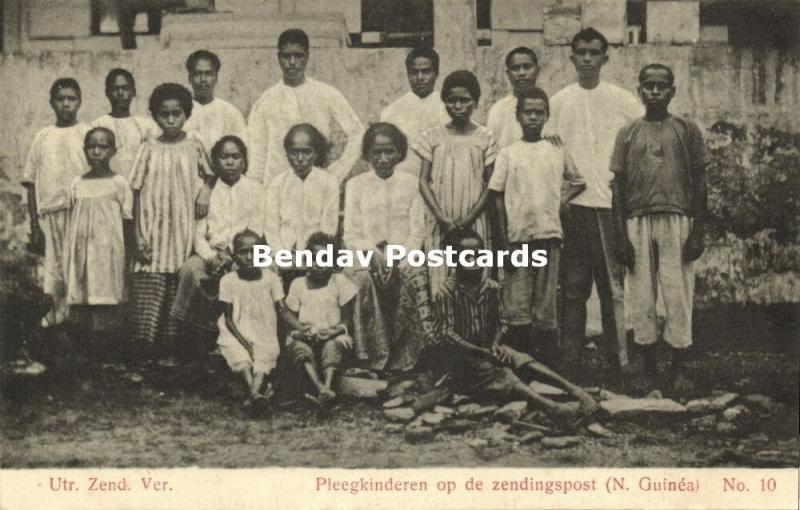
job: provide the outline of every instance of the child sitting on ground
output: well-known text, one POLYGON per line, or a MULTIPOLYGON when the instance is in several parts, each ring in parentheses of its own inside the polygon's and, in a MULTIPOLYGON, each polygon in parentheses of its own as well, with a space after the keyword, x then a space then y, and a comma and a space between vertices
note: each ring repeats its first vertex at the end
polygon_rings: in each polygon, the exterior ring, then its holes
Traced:
POLYGON ((438 354, 447 362, 449 385, 454 392, 496 402, 521 397, 550 414, 560 417, 572 417, 580 413, 591 414, 597 410, 597 404, 587 392, 566 380, 530 356, 501 344, 506 331, 500 284, 484 276, 483 268, 475 264, 475 254, 484 247, 482 238, 473 230, 466 229, 452 232, 445 237, 445 246, 451 246, 458 254, 459 265, 443 285, 442 291, 435 299, 436 336, 441 345, 438 354), (579 403, 557 403, 539 394, 521 380, 518 374, 526 370, 532 374, 544 376, 578 399, 579 403), (473 251, 471 255, 461 252, 465 250, 473 251))
MULTIPOLYGON (((670 68, 661 64, 649 64, 642 69, 639 76, 639 94, 646 108, 645 116, 629 123, 618 132, 610 168, 613 173, 613 211, 618 241, 618 258, 628 269, 626 305, 629 310, 635 341, 644 348, 645 362, 644 378, 650 378, 657 373, 654 348, 659 336, 656 308, 657 284, 661 289, 667 316, 661 337, 672 349, 672 388, 679 393, 691 389, 691 384, 683 372, 683 363, 686 351, 692 344, 692 318, 694 275, 692 262, 704 252, 704 229, 707 201, 705 167, 709 160, 701 132, 694 122, 669 114, 668 106, 675 93, 674 76, 670 68)), ((641 385, 648 386, 654 381, 643 380, 641 385)))
MULTIPOLYGON (((314 263, 305 277, 293 279, 286 301, 283 316, 291 331, 287 343, 288 355, 293 365, 304 371, 316 388, 317 397, 307 396, 321 405, 330 404, 336 397, 333 387, 334 377, 337 371, 343 368, 344 359, 352 354, 353 341, 348 333, 352 317, 354 298, 358 291, 347 277, 339 273, 334 273, 332 267, 322 267, 314 263)), ((335 244, 333 236, 317 231, 309 237, 305 247, 313 254, 335 244)))
POLYGON ((265 398, 268 402, 273 395, 270 375, 276 366, 279 353, 276 306, 282 302, 284 295, 282 284, 278 276, 271 270, 264 271, 253 265, 254 245, 266 244, 265 239, 247 228, 233 237, 233 258, 238 270, 221 277, 218 300, 224 304, 224 314, 217 320, 220 334, 217 342, 222 354, 232 371, 242 376, 249 389, 249 395, 244 404, 249 407, 256 399, 265 398))

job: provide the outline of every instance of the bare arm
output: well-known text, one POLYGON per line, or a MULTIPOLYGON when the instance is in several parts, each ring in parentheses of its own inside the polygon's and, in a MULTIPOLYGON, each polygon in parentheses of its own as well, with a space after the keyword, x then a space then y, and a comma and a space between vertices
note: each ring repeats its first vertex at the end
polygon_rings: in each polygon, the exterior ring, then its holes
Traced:
POLYGON ((701 256, 705 248, 704 241, 705 230, 707 218, 707 189, 705 164, 694 169, 691 187, 691 206, 692 226, 684 248, 684 259, 690 262, 695 260, 701 256))
POLYGON ((310 328, 301 322, 298 317, 297 313, 292 310, 287 306, 286 306, 285 301, 281 303, 281 316, 284 321, 289 327, 289 329, 293 332, 297 331, 302 332, 306 331, 310 328))
MULTIPOLYGON (((484 188, 475 204, 466 216, 461 220, 457 222, 461 227, 467 227, 473 224, 483 212, 489 202, 489 191, 488 186, 485 185, 484 188)), ((493 164, 485 166, 484 173, 484 184, 489 183, 493 169, 493 164)))
POLYGON ((44 234, 40 226, 38 219, 35 185, 32 183, 23 183, 27 190, 28 207, 28 211, 30 219, 30 251, 36 254, 43 255, 45 248, 44 234))
POLYGON ((225 303, 224 315, 226 326, 231 333, 250 354, 252 356, 253 352, 251 343, 247 341, 238 329, 233 319, 233 303, 225 303))
POLYGON ((502 249, 508 249, 509 244, 507 230, 507 213, 505 205, 505 199, 504 192, 496 191, 492 191, 491 195, 494 206, 496 222, 496 231, 498 235, 498 240, 502 249))

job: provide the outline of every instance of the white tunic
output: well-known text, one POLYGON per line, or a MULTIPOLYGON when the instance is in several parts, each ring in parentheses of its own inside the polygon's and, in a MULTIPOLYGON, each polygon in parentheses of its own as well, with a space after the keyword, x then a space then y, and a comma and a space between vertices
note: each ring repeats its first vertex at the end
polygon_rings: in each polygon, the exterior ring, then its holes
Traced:
POLYGON ((110 163, 111 169, 117 174, 129 180, 135 158, 142 143, 149 139, 159 136, 161 131, 157 124, 150 118, 129 116, 124 118, 119 118, 106 114, 92 122, 92 127, 104 127, 111 130, 115 134, 117 151, 110 163))
POLYGON ((217 249, 232 248, 233 237, 242 230, 249 229, 259 234, 263 234, 263 211, 266 198, 266 191, 260 183, 244 175, 237 182, 230 186, 218 179, 211 193, 207 217, 199 221, 196 228, 194 242, 195 252, 207 261, 215 255, 217 249))
POLYGON ((282 249, 304 249, 306 241, 311 234, 320 231, 330 235, 335 235, 338 229, 339 195, 339 186, 335 178, 326 171, 315 167, 302 181, 293 171, 286 172, 273 179, 268 188, 264 224, 267 241, 273 252, 282 249))
POLYGON ((67 127, 48 126, 38 132, 31 146, 23 172, 21 182, 35 185, 38 215, 70 208, 70 188, 73 181, 88 171, 88 165, 83 150, 84 138, 90 127, 82 123, 67 127))
POLYGON ((587 184, 586 190, 571 201, 571 203, 587 207, 602 208, 611 208, 611 193, 610 182, 614 177, 609 168, 617 131, 630 121, 640 117, 644 114, 644 108, 633 94, 617 86, 601 81, 596 88, 589 90, 580 87, 577 83, 569 85, 554 95, 550 101, 551 114, 544 130, 544 135, 558 135, 565 144, 577 167, 587 184))
POLYGON ((248 136, 250 155, 250 166, 251 177, 267 185, 277 176, 285 172, 292 172, 283 145, 284 138, 292 126, 301 123, 309 123, 315 126, 324 136, 329 137, 331 129, 331 121, 336 121, 347 136, 347 143, 339 159, 329 166, 328 171, 340 181, 346 177, 359 158, 363 125, 342 94, 331 86, 307 77, 303 84, 292 88, 281 81, 265 91, 253 106, 248 121, 248 136))
MULTIPOLYGON (((444 105, 440 98, 440 93, 435 90, 425 98, 421 98, 411 91, 406 93, 388 106, 382 111, 380 117, 380 121, 391 123, 398 127, 407 137, 409 147, 418 140, 422 133, 434 127, 448 123, 449 119, 444 105)), ((418 175, 422 161, 414 151, 409 150, 406 159, 396 166, 396 170, 409 173, 414 176, 418 175)))
POLYGON ((203 105, 193 100, 193 107, 191 116, 187 120, 183 129, 187 132, 195 132, 199 136, 209 156, 214 144, 224 135, 236 135, 243 139, 246 135, 246 124, 243 114, 234 106, 221 98, 214 98, 210 103, 203 105))
POLYGON ((494 104, 489 111, 487 121, 487 126, 494 134, 498 144, 499 148, 506 147, 522 139, 523 134, 522 129, 516 117, 516 111, 517 99, 513 94, 505 97, 494 104))
POLYGON ((424 235, 424 209, 422 199, 418 189, 418 179, 408 174, 396 172, 385 180, 371 171, 350 179, 347 184, 345 196, 344 223, 344 239, 349 249, 360 250, 377 250, 376 245, 382 241, 404 247, 408 250, 421 248, 424 235))

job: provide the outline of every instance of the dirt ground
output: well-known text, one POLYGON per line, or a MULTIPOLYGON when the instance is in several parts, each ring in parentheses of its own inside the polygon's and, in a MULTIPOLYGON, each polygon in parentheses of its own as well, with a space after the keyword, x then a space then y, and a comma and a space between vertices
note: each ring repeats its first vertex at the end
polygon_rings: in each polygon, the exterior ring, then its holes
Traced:
MULTIPOLYGON (((572 432, 582 436, 580 445, 562 450, 547 450, 538 443, 523 445, 511 440, 477 447, 473 439, 483 437, 494 428, 492 420, 475 421, 473 429, 459 434, 439 433, 430 442, 409 444, 401 434, 387 432, 378 401, 342 402, 328 419, 319 418, 301 402, 287 404, 269 417, 257 419, 245 417, 237 388, 222 368, 200 379, 189 379, 175 369, 161 368, 141 373, 113 365, 79 372, 73 379, 41 379, 34 384, 4 387, 0 445, 0 466, 6 468, 67 467, 231 467, 302 466, 361 468, 391 468, 433 466, 617 466, 621 467, 798 466, 798 406, 800 387, 800 309, 794 306, 763 308, 719 308, 695 313, 695 345, 688 369, 698 388, 695 397, 705 397, 713 390, 765 394, 780 404, 778 414, 762 418, 746 431, 729 435, 695 429, 686 416, 675 420, 652 419, 633 423, 597 418, 614 436, 610 438, 593 438, 582 428, 572 432)), ((602 386, 616 392, 632 392, 626 384, 607 380, 601 355, 587 350, 588 367, 581 382, 586 386, 602 386)))

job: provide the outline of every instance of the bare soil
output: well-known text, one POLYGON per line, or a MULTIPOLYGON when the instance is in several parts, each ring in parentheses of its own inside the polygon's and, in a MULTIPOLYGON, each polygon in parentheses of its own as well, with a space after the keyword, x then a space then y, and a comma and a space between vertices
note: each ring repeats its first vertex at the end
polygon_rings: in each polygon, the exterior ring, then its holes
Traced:
MULTIPOLYGON (((243 394, 218 361, 211 373, 189 374, 178 369, 161 367, 142 372, 118 365, 85 367, 71 376, 44 376, 34 381, 16 381, 3 387, 0 447, 0 468, 72 467, 243 467, 298 466, 364 468, 389 468, 435 466, 575 466, 661 467, 740 466, 798 466, 798 406, 800 387, 798 306, 763 308, 718 308, 696 312, 695 346, 688 367, 700 398, 715 390, 765 394, 780 404, 777 414, 761 416, 750 428, 730 435, 696 429, 685 416, 675 420, 652 419, 630 423, 598 418, 615 437, 595 439, 583 427, 569 432, 583 436, 580 445, 562 450, 547 450, 538 443, 523 445, 511 440, 488 446, 469 445, 475 437, 483 437, 494 424, 490 418, 475 422, 473 429, 459 434, 439 433, 429 443, 408 443, 401 434, 388 432, 377 401, 342 401, 329 418, 320 418, 302 402, 287 402, 269 417, 249 418, 241 407, 243 394), (773 450, 768 459, 756 453, 773 450)), ((609 378, 601 355, 587 350, 587 367, 579 382, 633 395, 630 385, 609 378)))

